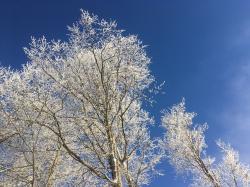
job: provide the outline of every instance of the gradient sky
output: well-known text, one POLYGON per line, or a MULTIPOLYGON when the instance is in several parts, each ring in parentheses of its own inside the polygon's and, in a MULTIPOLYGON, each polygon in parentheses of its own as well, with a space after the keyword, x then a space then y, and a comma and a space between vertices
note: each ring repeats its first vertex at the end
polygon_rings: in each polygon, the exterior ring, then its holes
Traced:
MULTIPOLYGON (((27 46, 30 41, 30 36, 40 37, 44 35, 49 39, 65 39, 68 32, 65 26, 70 25, 79 18, 81 8, 97 15, 102 18, 116 20, 119 28, 125 29, 129 34, 137 34, 144 44, 148 46, 147 51, 152 60, 151 71, 159 83, 166 80, 165 95, 159 95, 155 98, 157 102, 154 107, 149 109, 151 113, 155 118, 158 125, 160 121, 160 111, 173 105, 185 97, 188 110, 198 112, 197 122, 207 122, 209 126, 206 136, 209 148, 207 152, 214 156, 220 155, 214 141, 219 138, 231 143, 233 147, 239 150, 242 160, 250 164, 250 84, 250 1, 220 0, 203 1, 199 0, 150 0, 127 0, 121 1, 115 0, 7 0, 0 0, 0 63, 4 66, 9 66, 19 69, 27 60, 21 47, 27 46)), ((172 167, 165 162, 159 167, 165 171, 165 176, 155 178, 150 186, 155 187, 171 186, 178 187, 188 186, 188 179, 176 176, 172 167)), ((162 135, 163 129, 159 128, 153 130, 153 135, 162 135)))

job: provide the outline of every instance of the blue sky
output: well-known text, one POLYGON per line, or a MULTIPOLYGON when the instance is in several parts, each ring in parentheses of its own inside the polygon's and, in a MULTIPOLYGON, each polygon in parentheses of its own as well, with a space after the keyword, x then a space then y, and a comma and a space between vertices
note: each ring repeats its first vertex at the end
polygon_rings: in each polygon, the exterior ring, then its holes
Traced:
MULTIPOLYGON (((153 1, 147 0, 128 0, 124 1, 114 0, 99 1, 95 0, 21 0, 0 0, 0 61, 2 65, 20 68, 27 60, 21 47, 27 46, 30 40, 30 36, 40 37, 44 35, 49 39, 65 39, 68 32, 65 26, 70 25, 80 17, 80 8, 96 14, 100 17, 117 21, 119 28, 125 29, 129 34, 137 34, 144 44, 149 45, 147 49, 149 55, 152 59, 151 69, 158 82, 167 81, 164 90, 166 94, 157 96, 155 106, 149 110, 159 124, 160 110, 167 108, 180 101, 182 97, 186 98, 187 106, 189 111, 194 111, 198 113, 197 122, 208 122, 209 128, 206 134, 209 148, 208 152, 215 156, 219 153, 215 145, 214 140, 221 138, 240 151, 242 160, 250 164, 250 151, 249 147, 250 141, 250 54, 250 1, 218 0, 201 1, 197 0, 157 0, 153 1)), ((165 162, 161 167, 165 170, 165 176, 154 179, 151 185, 156 187, 167 186, 173 186, 180 187, 188 185, 188 179, 185 183, 182 177, 176 177, 174 170, 165 162)), ((154 129, 153 134, 158 135, 162 134, 162 129, 154 129)))

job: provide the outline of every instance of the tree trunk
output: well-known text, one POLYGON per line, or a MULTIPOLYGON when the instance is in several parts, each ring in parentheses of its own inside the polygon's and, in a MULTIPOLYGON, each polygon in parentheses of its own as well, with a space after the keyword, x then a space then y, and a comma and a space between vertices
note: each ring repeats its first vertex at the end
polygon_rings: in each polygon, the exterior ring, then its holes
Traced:
POLYGON ((119 164, 118 164, 116 159, 112 153, 110 156, 110 163, 112 178, 115 183, 111 186, 114 187, 122 187, 121 175, 120 170, 119 164))

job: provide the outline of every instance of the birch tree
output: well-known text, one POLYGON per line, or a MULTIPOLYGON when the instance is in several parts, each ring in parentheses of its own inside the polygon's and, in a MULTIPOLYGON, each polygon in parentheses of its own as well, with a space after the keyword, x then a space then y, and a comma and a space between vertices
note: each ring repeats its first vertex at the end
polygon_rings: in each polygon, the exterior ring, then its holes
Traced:
POLYGON ((173 106, 169 112, 166 112, 162 118, 162 122, 167 131, 165 135, 165 145, 164 145, 168 152, 168 156, 170 163, 174 166, 178 173, 185 173, 193 177, 193 186, 198 186, 231 187, 244 186, 246 187, 250 185, 250 168, 239 161, 239 154, 231 146, 224 143, 220 140, 216 141, 223 155, 221 161, 215 162, 215 159, 206 154, 206 146, 204 133, 208 126, 207 124, 199 125, 193 125, 193 119, 196 114, 187 112, 185 110, 185 104, 183 100, 180 104, 173 106))
POLYGON ((122 30, 117 29, 115 21, 108 22, 86 12, 82 11, 80 20, 69 28, 70 33, 68 41, 48 41, 43 37, 39 39, 32 38, 29 48, 24 49, 29 59, 29 63, 25 65, 21 71, 17 72, 6 71, 8 75, 3 75, 1 86, 2 103, 1 108, 1 119, 6 125, 1 126, 5 133, 1 136, 2 144, 1 171, 0 178, 5 182, 9 183, 13 181, 17 184, 23 186, 46 186, 67 184, 84 186, 109 186, 118 187, 127 186, 134 187, 149 183, 152 176, 160 173, 154 168, 164 155, 158 140, 151 138, 149 129, 153 124, 153 120, 148 113, 141 106, 147 99, 147 92, 154 81, 149 69, 150 60, 147 56, 143 44, 133 35, 125 36, 122 30), (13 136, 8 142, 9 136, 13 136))
POLYGON ((80 186, 93 187, 97 186, 112 187, 135 187, 149 184, 153 176, 161 173, 155 168, 166 155, 166 150, 170 162, 180 174, 184 172, 193 175, 193 186, 249 186, 250 172, 248 166, 240 163, 238 153, 231 146, 220 141, 216 142, 223 153, 222 162, 215 162, 215 159, 205 154, 206 145, 204 135, 207 125, 192 125, 195 114, 186 112, 184 102, 175 106, 161 118, 166 131, 164 139, 150 137, 150 130, 154 124, 154 120, 143 106, 148 102, 153 91, 158 91, 152 86, 155 81, 150 71, 149 66, 151 62, 141 41, 135 35, 125 35, 123 31, 118 29, 116 23, 112 21, 106 21, 83 10, 79 21, 69 27, 69 37, 67 41, 55 40, 49 41, 44 37, 38 39, 32 38, 29 47, 23 48, 29 60, 20 71, 14 71, 9 68, 0 67, 0 186, 30 186, 34 187, 57 186, 80 186))

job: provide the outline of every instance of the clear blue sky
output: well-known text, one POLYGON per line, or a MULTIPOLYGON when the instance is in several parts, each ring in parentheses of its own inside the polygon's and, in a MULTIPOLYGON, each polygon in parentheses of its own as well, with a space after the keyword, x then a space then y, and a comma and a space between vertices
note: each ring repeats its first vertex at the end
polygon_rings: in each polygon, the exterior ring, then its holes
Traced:
MULTIPOLYGON (((166 81, 165 94, 157 96, 157 104, 149 110, 159 123, 160 110, 180 101, 182 97, 186 98, 187 106, 190 111, 198 112, 197 122, 208 122, 209 128, 206 134, 209 147, 208 152, 215 156, 219 153, 215 146, 214 140, 220 138, 227 142, 231 142, 233 146, 241 152, 242 160, 250 164, 250 135, 250 87, 249 83, 250 77, 250 1, 216 0, 203 1, 199 0, 154 0, 126 0, 122 1, 116 0, 34 0, 0 0, 0 61, 2 65, 20 68, 27 60, 21 47, 27 46, 30 40, 30 36, 40 37, 44 35, 49 39, 65 39, 67 32, 66 26, 70 25, 80 17, 80 8, 96 14, 100 17, 117 21, 119 28, 125 29, 129 34, 137 34, 144 44, 149 45, 147 51, 152 60, 151 70, 158 82, 166 81)), ((161 168, 165 170, 165 176, 156 178, 150 186, 158 187, 169 186, 181 187, 188 185, 188 179, 185 183, 182 177, 176 177, 173 170, 168 164, 164 163, 161 168)), ((153 134, 158 135, 162 134, 162 129, 155 129, 153 134)))

